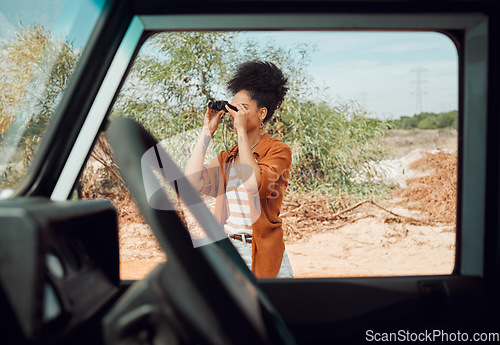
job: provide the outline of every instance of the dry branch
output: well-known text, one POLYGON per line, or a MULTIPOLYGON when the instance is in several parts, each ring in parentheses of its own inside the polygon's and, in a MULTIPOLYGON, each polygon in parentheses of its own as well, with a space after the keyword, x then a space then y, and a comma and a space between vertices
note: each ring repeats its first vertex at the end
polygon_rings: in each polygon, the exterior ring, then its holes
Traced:
POLYGON ((280 217, 286 217, 294 214, 298 212, 298 211, 306 206, 307 206, 307 204, 304 204, 300 205, 301 206, 295 208, 290 211, 280 215, 280 217))
POLYGON ((360 202, 353 206, 338 212, 332 216, 332 218, 336 218, 340 215, 355 209, 355 208, 367 203, 372 204, 372 205, 377 207, 395 217, 402 218, 407 220, 413 223, 420 224, 424 224, 428 225, 432 224, 432 222, 405 216, 395 213, 378 204, 372 200, 364 200, 360 202))
MULTIPOLYGON (((316 212, 312 211, 308 212, 310 213, 309 218, 321 220, 333 220, 338 219, 341 215, 351 211, 367 203, 372 205, 390 214, 395 217, 401 218, 416 224, 424 224, 429 225, 434 223, 432 222, 418 219, 406 216, 401 215, 393 212, 376 203, 370 199, 366 199, 359 202, 352 206, 346 208, 331 215, 320 214, 316 212)), ((309 203, 303 204, 296 208, 290 211, 280 215, 280 217, 287 217, 292 216, 296 214, 301 210, 309 206, 317 204, 316 202, 309 203)))

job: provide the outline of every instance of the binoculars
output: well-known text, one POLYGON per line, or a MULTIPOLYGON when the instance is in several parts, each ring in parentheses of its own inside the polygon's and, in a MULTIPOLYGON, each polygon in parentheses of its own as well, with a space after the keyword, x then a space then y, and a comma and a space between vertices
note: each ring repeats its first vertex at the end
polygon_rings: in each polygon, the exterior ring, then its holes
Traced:
POLYGON ((220 111, 221 110, 226 110, 226 107, 224 106, 228 105, 228 107, 235 111, 238 111, 238 109, 232 105, 227 102, 229 101, 222 100, 218 100, 214 101, 210 100, 207 105, 209 109, 220 111))

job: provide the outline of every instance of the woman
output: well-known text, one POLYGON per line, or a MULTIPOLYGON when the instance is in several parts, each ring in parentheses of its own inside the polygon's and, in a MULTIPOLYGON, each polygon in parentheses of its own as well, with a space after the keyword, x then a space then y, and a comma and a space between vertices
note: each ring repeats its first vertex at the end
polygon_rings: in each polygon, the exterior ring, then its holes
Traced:
POLYGON ((203 129, 186 169, 187 178, 199 192, 217 198, 215 213, 233 243, 248 266, 257 277, 294 277, 285 248, 283 238, 282 223, 279 217, 282 200, 288 184, 288 179, 292 158, 291 150, 287 145, 263 132, 263 124, 270 120, 275 111, 281 104, 287 91, 286 84, 287 80, 276 66, 269 62, 251 61, 241 64, 228 84, 228 89, 234 96, 231 103, 237 110, 226 106, 226 110, 219 111, 208 109, 205 114, 203 129), (205 167, 203 163, 208 145, 218 126, 221 116, 226 112, 230 114, 239 143, 228 151, 223 151, 205 167))

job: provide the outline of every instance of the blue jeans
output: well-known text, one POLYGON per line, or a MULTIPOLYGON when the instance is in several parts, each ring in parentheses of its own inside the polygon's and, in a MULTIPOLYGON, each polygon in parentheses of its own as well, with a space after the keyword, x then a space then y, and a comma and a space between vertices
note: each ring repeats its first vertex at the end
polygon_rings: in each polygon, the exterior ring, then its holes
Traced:
MULTIPOLYGON (((248 267, 251 269, 252 261, 252 244, 231 238, 228 238, 235 247, 248 267)), ((276 277, 277 278, 293 278, 293 271, 287 254, 285 249, 283 254, 283 258, 281 264, 280 269, 276 277)))

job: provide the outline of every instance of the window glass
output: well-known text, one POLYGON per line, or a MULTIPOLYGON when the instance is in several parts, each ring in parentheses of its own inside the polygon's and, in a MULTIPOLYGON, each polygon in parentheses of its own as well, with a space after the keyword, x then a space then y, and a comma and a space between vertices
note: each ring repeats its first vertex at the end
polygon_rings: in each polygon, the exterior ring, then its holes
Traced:
MULTIPOLYGON (((273 62, 288 79, 288 91, 284 101, 263 130, 290 147, 292 155, 288 184, 280 209, 285 248, 295 277, 328 277, 450 274, 455 264, 458 77, 458 60, 456 48, 448 37, 438 33, 422 32, 169 32, 153 35, 142 47, 115 103, 111 117, 126 116, 140 121, 157 139, 184 172, 200 135, 208 100, 233 100, 225 85, 241 62, 258 59, 273 62)), ((117 204, 120 214, 122 278, 133 279, 142 277, 157 263, 165 260, 150 231, 131 202, 116 167, 107 153, 107 142, 102 136, 81 178, 82 195, 86 197, 107 197, 117 204)), ((222 151, 232 147, 238 142, 228 115, 222 119, 208 147, 204 162, 208 163, 222 151)), ((216 198, 203 195, 206 206, 215 212, 216 198)))
POLYGON ((56 110, 75 67, 103 7, 105 0, 57 0, 45 1, 21 0, 19 1, 5 1, 0 4, 0 162, 0 198, 8 197, 26 172, 39 145, 47 126, 56 110))

